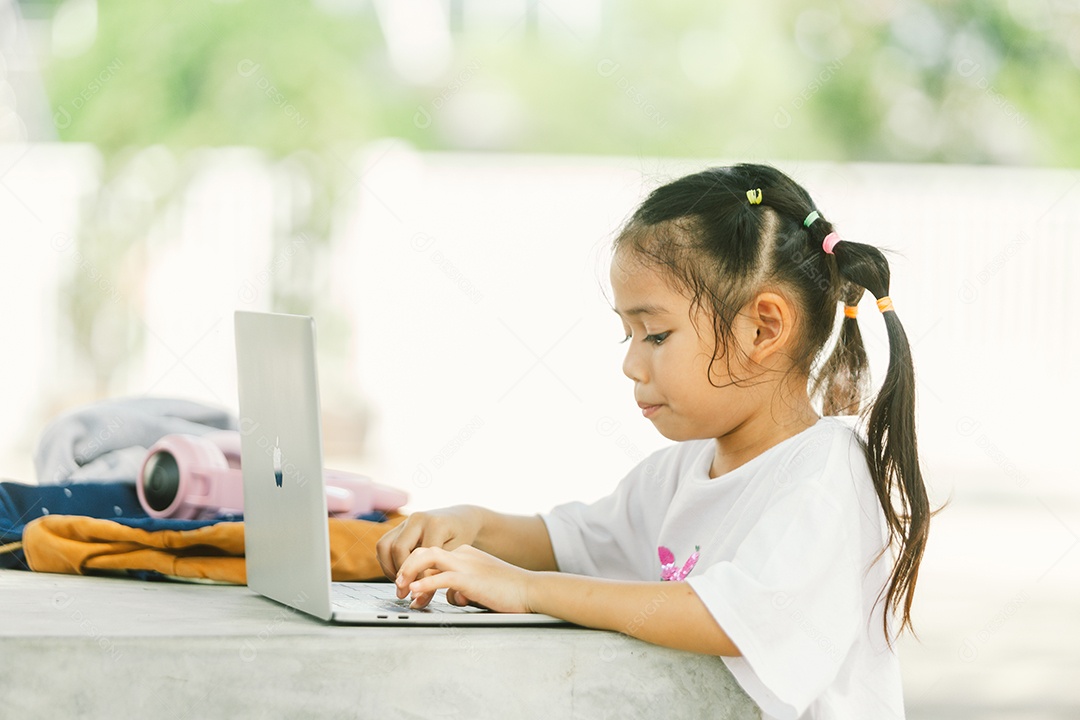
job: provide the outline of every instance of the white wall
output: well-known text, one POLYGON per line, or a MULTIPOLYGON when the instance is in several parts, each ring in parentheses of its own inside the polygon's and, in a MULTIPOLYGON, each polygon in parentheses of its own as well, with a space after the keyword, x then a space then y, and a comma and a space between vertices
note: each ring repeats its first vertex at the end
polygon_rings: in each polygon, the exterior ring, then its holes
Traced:
MULTIPOLYGON (((620 367, 619 326, 597 286, 607 271, 598 261, 613 232, 648 189, 705 163, 619 159, 419 155, 392 145, 368 152, 357 222, 344 236, 350 250, 361 381, 370 386, 381 416, 378 440, 386 474, 401 484, 412 479, 419 506, 478 500, 523 511, 570 498, 600 496, 641 456, 667 443, 639 415, 620 367)), ((1076 172, 996 168, 778 163, 802 181, 844 236, 894 249, 892 294, 912 343, 920 386, 917 404, 921 449, 936 498, 944 500, 958 482, 977 491, 1008 494, 1025 488, 1072 494, 1064 471, 1078 381, 1067 372, 1078 343, 1065 322, 1080 306, 1064 289, 1080 275, 1080 261, 1070 245, 1080 194, 1076 172)), ((877 382, 887 366, 885 331, 869 295, 861 314, 877 382)))
MULTIPOLYGON (((652 186, 707 163, 619 158, 420 154, 395 140, 366 147, 350 161, 357 181, 337 201, 327 284, 311 289, 328 316, 319 319, 326 346, 322 396, 328 410, 369 402, 373 415, 363 457, 334 446, 332 463, 362 469, 411 491, 415 508, 474 501, 521 513, 602 495, 640 458, 667 443, 639 414, 621 369, 620 327, 600 289, 606 278, 605 254, 613 233, 652 186)), ((777 162, 806 186, 844 236, 894 248, 892 297, 913 343, 920 385, 918 410, 921 450, 938 499, 959 485, 993 493, 1028 492, 1075 493, 1068 480, 1072 408, 1080 393, 1069 369, 1078 344, 1069 322, 1080 308, 1067 287, 1080 276, 1080 260, 1069 239, 1077 232, 1080 191, 1076 172, 1026 169, 777 162)), ((281 171, 252 150, 206 151, 188 166, 195 177, 159 214, 140 249, 141 282, 121 289, 145 326, 145 342, 110 394, 173 394, 234 407, 235 379, 231 349, 231 312, 237 308, 270 308, 270 291, 291 256, 271 246, 279 211, 291 191, 273 178, 281 171)), ((6 409, 0 416, 0 474, 30 480, 29 454, 41 428, 64 396, 81 399, 78 376, 64 377, 66 319, 57 315, 56 291, 64 272, 87 271, 49 243, 56 232, 77 233, 79 197, 93 197, 97 159, 92 149, 74 146, 29 146, 29 153, 6 147, 0 156, 15 167, 0 186, 0 224, 6 280, 0 288, 8 350, 0 380, 6 409)), ((877 379, 885 372, 884 333, 870 297, 861 314, 877 379)), ((335 433, 338 413, 329 413, 327 434, 335 433)))

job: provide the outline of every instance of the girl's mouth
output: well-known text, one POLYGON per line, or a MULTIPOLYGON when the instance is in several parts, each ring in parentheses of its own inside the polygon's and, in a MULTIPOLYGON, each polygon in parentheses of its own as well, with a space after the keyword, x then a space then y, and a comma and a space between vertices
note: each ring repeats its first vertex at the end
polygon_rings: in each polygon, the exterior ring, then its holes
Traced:
POLYGON ((663 405, 650 405, 639 403, 639 406, 642 410, 643 415, 645 418, 649 418, 653 416, 663 405))

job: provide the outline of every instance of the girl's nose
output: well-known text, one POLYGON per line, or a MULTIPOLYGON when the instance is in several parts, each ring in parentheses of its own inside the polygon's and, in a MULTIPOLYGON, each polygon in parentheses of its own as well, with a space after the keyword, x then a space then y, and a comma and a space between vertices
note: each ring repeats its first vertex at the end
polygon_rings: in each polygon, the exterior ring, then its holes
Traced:
POLYGON ((636 343, 634 339, 628 341, 629 347, 624 358, 622 369, 625 376, 637 383, 647 382, 647 374, 645 364, 639 353, 635 347, 636 343))

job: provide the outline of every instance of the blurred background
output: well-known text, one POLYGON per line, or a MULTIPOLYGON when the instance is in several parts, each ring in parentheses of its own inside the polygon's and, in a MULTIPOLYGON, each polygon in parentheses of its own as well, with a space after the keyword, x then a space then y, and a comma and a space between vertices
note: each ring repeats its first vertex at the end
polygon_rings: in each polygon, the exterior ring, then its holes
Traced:
MULTIPOLYGON (((900 648, 910 718, 1076 718, 1080 710, 1077 608, 1080 601, 1080 495, 1072 452, 1079 301, 1066 288, 1080 278, 1080 1, 915 2, 615 3, 592 0, 321 0, 310 2, 0 2, 0 302, 4 347, 0 385, 0 476, 34 483, 32 454, 45 424, 64 411, 99 399, 141 395, 183 397, 236 412, 232 312, 241 308, 311 314, 317 318, 327 461, 409 490, 414 510, 468 501, 522 514, 604 495, 642 458, 668 443, 641 417, 621 368, 621 328, 606 299, 608 246, 620 226, 652 187, 709 164, 771 161, 805 185, 841 234, 891 250, 894 300, 913 344, 917 372, 920 451, 934 503, 951 502, 933 526, 913 615, 921 639, 904 638, 900 648)), ((885 372, 887 347, 877 310, 867 301, 861 317, 876 379, 885 372)))

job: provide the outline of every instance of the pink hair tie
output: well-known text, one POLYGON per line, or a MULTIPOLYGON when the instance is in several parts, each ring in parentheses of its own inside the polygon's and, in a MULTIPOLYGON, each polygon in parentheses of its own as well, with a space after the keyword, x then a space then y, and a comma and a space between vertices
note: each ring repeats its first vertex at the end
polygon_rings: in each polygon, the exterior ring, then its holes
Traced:
POLYGON ((835 232, 830 232, 824 239, 822 245, 825 253, 830 254, 834 254, 833 249, 841 240, 840 236, 835 232))

